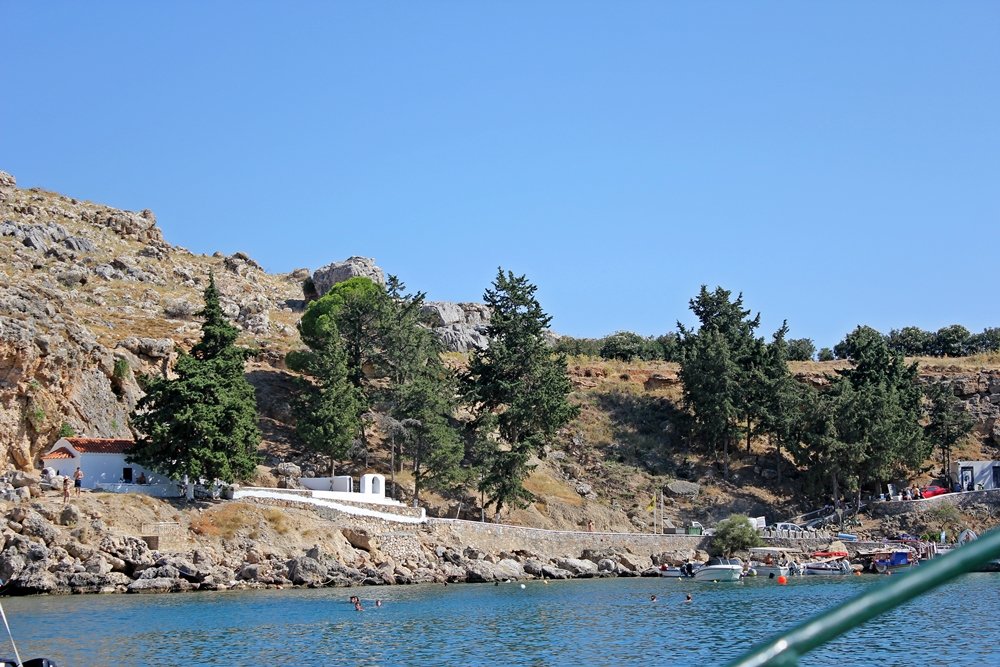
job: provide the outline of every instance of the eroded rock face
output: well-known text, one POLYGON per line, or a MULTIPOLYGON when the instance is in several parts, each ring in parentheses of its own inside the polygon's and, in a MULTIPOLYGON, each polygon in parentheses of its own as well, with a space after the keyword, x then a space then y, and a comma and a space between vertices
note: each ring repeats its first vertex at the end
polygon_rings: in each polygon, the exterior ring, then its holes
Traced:
POLYGON ((312 277, 318 296, 323 296, 336 284, 354 277, 365 277, 380 285, 385 285, 385 278, 383 270, 377 266, 372 258, 354 256, 340 262, 334 262, 316 270, 312 277))
POLYGON ((275 316, 301 307, 301 284, 289 275, 271 276, 244 253, 218 258, 197 257, 164 241, 152 211, 124 211, 39 190, 18 190, 14 177, 0 171, 0 472, 13 466, 25 470, 37 467, 40 454, 48 449, 61 431, 71 430, 75 435, 99 437, 131 437, 128 417, 142 393, 136 378, 144 374, 168 375, 176 357, 175 348, 189 349, 199 338, 202 293, 213 271, 223 308, 235 324, 251 335, 287 339, 274 345, 280 352, 261 358, 278 359, 298 340, 293 321, 275 316))

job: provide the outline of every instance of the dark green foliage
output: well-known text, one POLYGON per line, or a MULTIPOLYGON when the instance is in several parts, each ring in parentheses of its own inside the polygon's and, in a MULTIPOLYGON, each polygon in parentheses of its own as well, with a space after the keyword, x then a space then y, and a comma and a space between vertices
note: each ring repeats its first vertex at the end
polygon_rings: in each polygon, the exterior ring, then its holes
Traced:
POLYGON ((726 557, 731 556, 734 552, 747 550, 761 545, 762 541, 757 530, 746 515, 736 514, 718 523, 711 541, 712 554, 726 557))
POLYGON ((67 438, 75 436, 75 429, 67 422, 63 422, 60 427, 58 435, 59 438, 67 438))
POLYGON ((841 376, 825 394, 811 396, 802 418, 803 432, 800 444, 793 444, 790 449, 797 463, 805 468, 807 477, 812 478, 814 491, 818 490, 820 476, 828 476, 833 496, 839 496, 841 484, 859 497, 861 489, 869 484, 876 493, 880 483, 900 478, 919 468, 931 450, 918 423, 921 415, 921 393, 916 381, 916 364, 906 365, 901 354, 892 352, 883 336, 869 327, 858 327, 841 342, 842 352, 853 361, 853 367, 841 372, 841 376))
POLYGON ((811 361, 816 352, 816 348, 812 340, 807 338, 802 338, 798 339, 792 339, 787 342, 787 358, 791 361, 811 361))
POLYGON ((765 342, 754 335, 760 321, 760 315, 750 319, 750 311, 743 308, 742 295, 731 301, 731 292, 718 287, 711 293, 702 285, 699 295, 690 301, 690 306, 702 325, 696 333, 678 323, 682 352, 680 359, 685 404, 693 416, 693 433, 717 453, 722 449, 724 470, 728 478, 729 444, 739 436, 740 426, 744 427, 748 450, 755 422, 759 422, 764 388, 762 369, 766 347, 765 342))
POLYGON ((930 345, 930 355, 944 357, 962 357, 969 353, 970 332, 963 326, 956 324, 939 329, 934 335, 930 345))
POLYGON ((980 354, 1000 351, 1000 328, 986 328, 982 333, 972 335, 969 340, 968 347, 969 354, 980 354))
POLYGON ((332 477, 336 460, 345 459, 360 428, 361 397, 359 389, 350 380, 347 369, 346 354, 334 320, 330 319, 324 322, 326 337, 315 337, 317 348, 300 358, 301 369, 312 381, 303 381, 302 389, 296 399, 295 406, 298 416, 296 431, 308 448, 329 457, 332 477))
MULTIPOLYGON (((355 386, 361 388, 365 377, 365 368, 373 369, 382 365, 381 317, 389 307, 389 298, 384 288, 363 277, 354 277, 333 286, 330 291, 319 299, 310 303, 299 324, 300 335, 304 343, 312 350, 321 348, 332 329, 332 323, 343 340, 349 376, 355 386)), ((302 363, 301 358, 295 357, 289 362, 302 363)))
POLYGON ((239 331, 227 321, 222 313, 214 277, 210 277, 209 285, 204 294, 205 306, 200 315, 205 318, 200 341, 189 354, 181 352, 174 369, 177 379, 147 378, 145 395, 139 402, 131 420, 141 434, 129 459, 175 480, 187 475, 193 478, 217 478, 229 482, 248 478, 255 471, 260 434, 257 425, 254 389, 244 377, 244 363, 250 352, 234 345, 239 331))
POLYGON ((554 352, 572 356, 579 356, 598 357, 603 343, 603 339, 583 338, 575 338, 571 336, 561 336, 555 343, 553 347, 554 352))
POLYGON ((717 454, 721 451, 727 478, 729 446, 739 434, 736 425, 737 410, 736 395, 738 370, 731 357, 724 336, 714 329, 707 329, 685 340, 685 349, 681 364, 679 376, 683 384, 685 404, 692 415, 691 429, 693 435, 717 454))
POLYGON ((653 357, 667 361, 678 361, 681 353, 680 338, 676 332, 672 332, 656 337, 654 340, 657 356, 653 357))
POLYGON ((964 408, 964 402, 956 396, 951 386, 943 383, 934 383, 926 386, 925 394, 929 402, 927 413, 928 422, 924 428, 926 437, 932 444, 940 450, 942 458, 943 474, 950 479, 951 469, 951 451, 956 443, 971 432, 976 422, 964 408))
POLYGON ((836 358, 833 352, 829 347, 821 348, 817 354, 818 361, 825 362, 833 361, 836 358))
POLYGON ((554 352, 577 356, 602 357, 606 359, 617 359, 628 361, 638 358, 648 361, 657 360, 678 361, 680 349, 678 333, 671 332, 657 337, 643 337, 631 332, 617 332, 606 337, 597 339, 561 336, 554 346, 554 352))
POLYGON ((532 497, 522 483, 530 471, 530 457, 542 454, 542 448, 579 410, 567 401, 571 386, 567 373, 565 355, 551 351, 544 336, 551 319, 542 309, 535 296, 536 288, 526 278, 499 269, 492 287, 485 292, 484 299, 493 314, 487 332, 490 342, 488 348, 472 352, 466 382, 468 400, 474 407, 479 458, 482 464, 481 489, 487 494, 498 515, 504 506, 522 506, 532 497))
POLYGON ((910 326, 897 330, 891 330, 887 338, 887 343, 891 351, 907 356, 919 356, 932 354, 931 350, 932 334, 917 327, 910 326))
POLYGON ((632 332, 624 331, 619 331, 605 338, 600 350, 600 356, 605 359, 615 359, 623 361, 630 361, 642 355, 647 341, 642 337, 632 332))
POLYGON ((334 458, 345 458, 355 437, 367 448, 367 435, 360 415, 370 407, 394 414, 395 424, 411 424, 405 431, 404 451, 415 456, 418 489, 425 484, 443 486, 456 474, 451 453, 457 438, 449 423, 455 392, 453 374, 441 363, 439 345, 431 332, 419 323, 424 294, 404 295, 405 286, 394 276, 390 276, 384 288, 361 276, 336 284, 327 294, 310 304, 299 325, 302 340, 310 349, 291 352, 286 359, 290 367, 314 378, 300 401, 300 432, 308 444, 334 458), (333 363, 331 356, 342 352, 344 358, 333 363))
POLYGON ((403 442, 402 451, 413 460, 414 498, 419 501, 421 489, 429 488, 445 492, 451 492, 465 477, 461 464, 464 453, 463 444, 452 423, 452 418, 456 405, 456 386, 453 375, 442 366, 435 366, 399 388, 394 414, 400 418, 399 424, 403 442))
POLYGON ((787 331, 787 325, 783 324, 782 328, 776 332, 767 348, 762 368, 763 386, 758 406, 761 432, 769 434, 776 447, 776 460, 778 479, 780 483, 782 472, 782 446, 786 447, 795 442, 801 437, 802 409, 805 398, 806 387, 791 376, 788 367, 789 344, 783 339, 787 331))

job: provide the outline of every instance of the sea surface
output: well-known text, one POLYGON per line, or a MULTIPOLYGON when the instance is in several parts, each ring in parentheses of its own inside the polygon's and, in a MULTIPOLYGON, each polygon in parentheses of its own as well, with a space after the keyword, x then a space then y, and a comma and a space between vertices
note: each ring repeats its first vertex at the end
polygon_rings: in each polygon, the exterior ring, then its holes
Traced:
MULTIPOLYGON (((764 578, 734 583, 706 583, 664 578, 582 580, 542 583, 467 584, 151 595, 72 596, 1 599, 22 659, 47 656, 61 667, 100 665, 527 665, 723 665, 767 637, 882 582, 882 577, 870 576, 792 578, 786 587, 764 578), (352 594, 361 596, 365 611, 357 612, 347 600, 352 594)), ((804 656, 801 666, 1000 665, 1000 574, 968 574, 804 656)), ((4 636, 0 656, 14 656, 4 636)))

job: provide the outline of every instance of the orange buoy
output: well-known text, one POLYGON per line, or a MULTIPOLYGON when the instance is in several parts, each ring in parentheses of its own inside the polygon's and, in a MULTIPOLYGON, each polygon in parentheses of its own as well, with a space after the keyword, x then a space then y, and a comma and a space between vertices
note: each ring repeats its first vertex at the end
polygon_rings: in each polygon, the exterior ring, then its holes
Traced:
POLYGON ((779 585, 783 585, 787 584, 787 579, 784 575, 780 575, 782 576, 777 577, 777 582, 779 585))

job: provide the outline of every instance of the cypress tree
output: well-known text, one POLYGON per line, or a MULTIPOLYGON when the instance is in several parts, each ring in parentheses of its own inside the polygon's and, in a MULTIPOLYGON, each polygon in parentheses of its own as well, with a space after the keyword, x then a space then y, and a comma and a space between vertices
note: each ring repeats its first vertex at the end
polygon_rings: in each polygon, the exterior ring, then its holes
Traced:
POLYGON ((505 506, 522 507, 533 498, 522 484, 531 470, 530 458, 542 454, 544 445, 577 413, 578 408, 567 401, 571 386, 567 371, 565 354, 553 352, 544 338, 551 319, 543 310, 535 297, 536 287, 524 277, 500 269, 491 288, 486 290, 483 298, 492 313, 487 332, 489 346, 472 352, 466 379, 467 395, 475 411, 476 440, 481 466, 480 490, 489 495, 488 505, 494 505, 498 516, 505 506))
POLYGON ((132 417, 133 424, 141 434, 129 459, 173 479, 187 475, 194 479, 218 478, 227 482, 246 479, 252 475, 258 462, 257 450, 261 437, 257 424, 255 391, 244 376, 244 365, 251 351, 234 345, 239 333, 226 319, 222 311, 214 276, 210 276, 209 284, 204 293, 205 308, 198 315, 204 318, 201 340, 192 349, 190 354, 180 352, 175 368, 176 379, 157 377, 147 379, 146 394, 139 402, 132 417))

